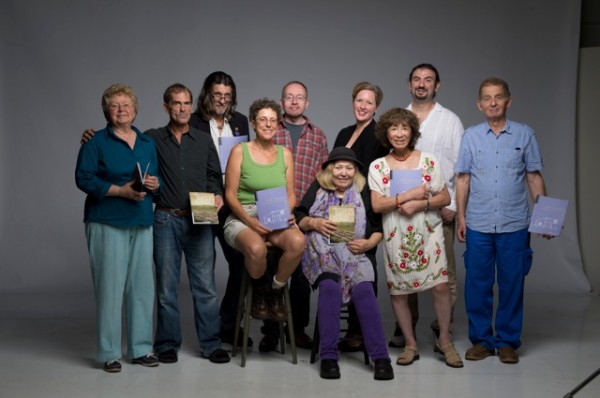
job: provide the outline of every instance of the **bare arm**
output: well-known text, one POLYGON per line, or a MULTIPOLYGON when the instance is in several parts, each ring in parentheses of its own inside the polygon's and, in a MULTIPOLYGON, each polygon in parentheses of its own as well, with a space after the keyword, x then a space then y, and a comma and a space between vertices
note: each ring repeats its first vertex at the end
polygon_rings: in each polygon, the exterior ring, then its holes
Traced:
POLYGON ((546 191, 544 181, 542 175, 538 170, 534 172, 527 172, 526 176, 527 178, 527 182, 531 198, 534 202, 539 195, 546 196, 546 191))
POLYGON ((456 186, 456 195, 457 213, 456 217, 457 221, 457 226, 456 231, 457 237, 460 242, 466 242, 466 217, 465 217, 468 198, 470 186, 470 174, 461 173, 457 175, 456 186))

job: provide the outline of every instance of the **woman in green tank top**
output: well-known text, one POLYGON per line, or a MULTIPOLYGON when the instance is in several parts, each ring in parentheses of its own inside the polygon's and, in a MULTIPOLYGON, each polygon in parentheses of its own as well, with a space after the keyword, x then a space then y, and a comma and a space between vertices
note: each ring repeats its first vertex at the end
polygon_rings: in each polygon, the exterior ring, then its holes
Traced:
POLYGON ((278 103, 266 98, 253 101, 250 107, 249 116, 250 122, 256 134, 256 138, 247 143, 240 144, 232 149, 225 172, 226 199, 232 211, 224 226, 225 238, 230 245, 240 251, 244 256, 244 264, 256 287, 252 307, 252 316, 259 319, 271 318, 282 321, 287 318, 282 296, 282 289, 300 262, 305 245, 304 234, 298 229, 293 215, 296 199, 294 192, 294 169, 292 152, 287 148, 275 145, 272 141, 281 118, 281 109, 278 103), (285 187, 290 212, 289 227, 284 229, 272 230, 261 224, 257 218, 255 193, 259 191, 276 187, 285 187), (265 274, 267 267, 267 254, 266 241, 283 250, 276 273, 271 281, 265 274))

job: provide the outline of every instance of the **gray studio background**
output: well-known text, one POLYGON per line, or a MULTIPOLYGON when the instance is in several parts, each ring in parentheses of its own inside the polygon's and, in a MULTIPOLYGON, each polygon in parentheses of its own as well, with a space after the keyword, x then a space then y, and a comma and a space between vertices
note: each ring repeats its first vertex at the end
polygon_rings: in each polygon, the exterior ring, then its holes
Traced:
MULTIPOLYGON (((506 0, 501 3, 472 0, 453 2, 441 0, 403 1, 180 1, 133 0, 81 1, 1 0, 0 5, 0 85, 0 296, 12 298, 1 307, 16 315, 25 299, 49 294, 72 295, 73 301, 55 308, 45 300, 33 301, 33 308, 69 314, 68 306, 93 294, 82 220, 84 196, 74 185, 74 169, 82 131, 87 127, 100 128, 105 124, 99 101, 104 88, 117 81, 132 85, 140 98, 140 111, 134 124, 142 130, 165 125, 168 117, 162 108, 162 93, 169 84, 179 81, 189 86, 196 97, 207 73, 221 69, 235 77, 238 93, 238 110, 246 114, 251 100, 265 96, 279 99, 282 85, 291 79, 304 81, 309 87, 310 106, 306 114, 326 132, 331 146, 339 129, 354 123, 350 91, 357 81, 367 80, 382 86, 385 96, 378 114, 393 106, 406 106, 410 100, 407 88, 407 75, 413 65, 427 61, 438 67, 442 81, 438 101, 459 115, 466 128, 483 120, 475 105, 478 84, 492 74, 508 80, 514 98, 508 117, 531 124, 537 134, 545 164, 544 174, 550 195, 571 200, 563 236, 550 242, 533 238, 534 266, 527 282, 527 292, 583 293, 591 289, 582 267, 578 238, 575 161, 576 94, 580 3, 574 0, 506 0)), ((227 269, 217 242, 217 276, 219 292, 223 292, 227 269)), ((386 294, 380 294, 380 302, 390 305, 386 294)), ((457 243, 457 253, 461 255, 465 247, 457 243)), ((463 274, 462 260, 459 256, 460 281, 463 274)))

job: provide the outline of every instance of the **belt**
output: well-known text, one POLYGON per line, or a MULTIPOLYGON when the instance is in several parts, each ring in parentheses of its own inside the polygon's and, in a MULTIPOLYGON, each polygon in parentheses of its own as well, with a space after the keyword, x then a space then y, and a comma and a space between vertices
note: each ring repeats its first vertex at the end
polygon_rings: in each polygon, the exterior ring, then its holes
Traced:
POLYGON ((162 211, 167 212, 172 215, 178 217, 187 217, 191 216, 191 211, 189 210, 176 209, 160 206, 156 206, 156 209, 162 211))

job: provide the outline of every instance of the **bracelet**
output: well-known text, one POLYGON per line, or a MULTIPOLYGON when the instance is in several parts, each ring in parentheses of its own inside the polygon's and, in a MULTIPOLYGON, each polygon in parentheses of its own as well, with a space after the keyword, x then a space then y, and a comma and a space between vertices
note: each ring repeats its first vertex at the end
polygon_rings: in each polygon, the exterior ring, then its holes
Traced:
POLYGON ((429 204, 429 199, 426 199, 426 205, 424 209, 424 213, 425 212, 429 211, 430 203, 429 204))
POLYGON ((399 206, 399 202, 398 198, 399 196, 398 192, 395 196, 395 202, 397 209, 399 206))

